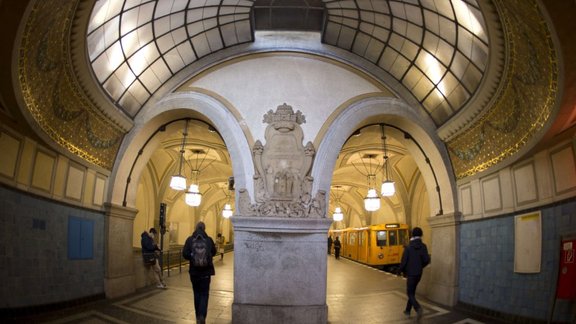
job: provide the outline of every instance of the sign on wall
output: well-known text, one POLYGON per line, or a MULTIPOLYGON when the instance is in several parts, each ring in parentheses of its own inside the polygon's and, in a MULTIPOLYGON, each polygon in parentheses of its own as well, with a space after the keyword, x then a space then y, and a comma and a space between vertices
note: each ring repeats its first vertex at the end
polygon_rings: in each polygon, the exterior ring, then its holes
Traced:
POLYGON ((514 251, 514 271, 518 273, 539 273, 541 269, 542 237, 541 215, 539 211, 537 212, 515 216, 514 251))

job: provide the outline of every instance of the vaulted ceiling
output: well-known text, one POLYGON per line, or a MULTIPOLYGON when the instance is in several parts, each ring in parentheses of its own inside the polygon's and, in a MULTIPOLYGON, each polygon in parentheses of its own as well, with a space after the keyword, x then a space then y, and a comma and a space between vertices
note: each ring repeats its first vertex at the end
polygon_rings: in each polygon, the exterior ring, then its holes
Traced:
MULTIPOLYGON (((0 69, 0 105, 3 122, 39 140, 52 141, 88 162, 110 170, 122 139, 143 107, 164 93, 194 67, 202 68, 214 62, 223 53, 236 55, 251 51, 260 31, 304 31, 319 34, 325 53, 338 58, 391 86, 398 95, 430 116, 438 129, 438 135, 448 146, 457 178, 474 175, 520 151, 527 153, 526 146, 537 148, 574 134, 576 119, 576 35, 576 23, 569 14, 576 5, 572 0, 527 1, 523 0, 389 0, 213 0, 199 1, 177 0, 148 1, 68 0, 0 1, 0 15, 4 32, 0 36, 3 46, 0 52, 1 62, 17 62, 8 69, 0 69)), ((340 174, 354 169, 371 150, 380 145, 378 136, 352 137, 344 148, 334 177, 345 187, 348 180, 340 174)), ((404 152, 400 139, 392 136, 394 171, 405 179, 415 179, 414 163, 404 152)), ((174 139, 165 141, 166 157, 178 152, 177 140, 182 133, 175 132, 174 139)), ((215 156, 227 156, 219 143, 216 147, 215 156)), ((374 129, 364 129, 365 134, 374 133, 374 129)), ((151 163, 165 164, 158 158, 151 163)))

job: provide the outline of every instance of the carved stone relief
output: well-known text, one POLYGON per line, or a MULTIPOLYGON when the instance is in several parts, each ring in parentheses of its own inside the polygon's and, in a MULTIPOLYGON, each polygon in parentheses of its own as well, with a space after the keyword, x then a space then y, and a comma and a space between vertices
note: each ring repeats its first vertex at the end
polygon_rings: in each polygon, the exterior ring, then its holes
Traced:
POLYGON ((316 150, 310 141, 303 147, 303 132, 300 125, 305 122, 305 116, 298 110, 295 114, 291 106, 285 104, 278 106, 276 112, 269 110, 264 116, 263 122, 268 124, 265 133, 266 144, 264 146, 258 139, 253 148, 253 157, 256 169, 254 177, 255 201, 253 205, 246 189, 239 189, 239 208, 241 215, 274 216, 280 217, 315 218, 324 218, 326 211, 326 195, 325 191, 318 191, 313 198, 311 192, 313 178, 309 175, 316 150))

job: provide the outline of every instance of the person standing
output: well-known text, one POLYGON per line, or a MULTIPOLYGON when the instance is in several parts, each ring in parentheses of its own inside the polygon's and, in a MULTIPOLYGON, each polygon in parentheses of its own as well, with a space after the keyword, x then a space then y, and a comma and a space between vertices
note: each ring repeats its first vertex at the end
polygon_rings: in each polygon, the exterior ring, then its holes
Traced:
POLYGON ((190 261, 189 272, 194 295, 194 303, 196 319, 196 323, 203 324, 206 322, 211 276, 215 275, 215 271, 212 259, 216 252, 216 248, 213 239, 206 234, 205 229, 205 224, 201 221, 197 223, 195 230, 191 236, 187 238, 183 250, 183 257, 190 261))
POLYGON ((329 234, 327 243, 328 245, 328 252, 327 252, 329 256, 331 254, 331 250, 333 242, 332 236, 330 235, 329 234))
POLYGON ((408 299, 404 313, 406 316, 410 316, 411 309, 414 308, 417 313, 417 318, 420 319, 423 313, 422 308, 415 297, 417 286, 421 279, 423 270, 430 262, 430 256, 428 252, 427 246, 423 243, 421 238, 423 234, 422 229, 416 226, 412 231, 412 236, 410 240, 409 245, 404 248, 402 259, 399 269, 400 273, 405 273, 407 278, 407 295, 408 299))
POLYGON ((161 251, 161 250, 155 242, 154 238, 157 233, 156 228, 151 228, 148 232, 144 231, 141 235, 141 242, 142 254, 144 262, 149 271, 151 267, 153 270, 157 285, 157 288, 161 288, 165 289, 166 285, 162 278, 162 271, 159 264, 158 255, 161 251))
POLYGON ((218 249, 218 253, 219 253, 221 257, 220 260, 222 261, 224 256, 225 246, 225 237, 220 233, 217 234, 217 239, 216 241, 218 249))
POLYGON ((334 244, 335 258, 335 259, 339 259, 341 246, 341 243, 338 236, 337 235, 333 243, 334 244))

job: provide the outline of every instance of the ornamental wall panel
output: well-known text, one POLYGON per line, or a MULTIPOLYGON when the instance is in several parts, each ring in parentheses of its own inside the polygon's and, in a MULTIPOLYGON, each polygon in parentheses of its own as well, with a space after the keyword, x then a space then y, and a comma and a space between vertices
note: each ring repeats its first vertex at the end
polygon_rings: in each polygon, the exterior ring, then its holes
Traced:
POLYGON ((516 205, 520 206, 537 201, 538 195, 536 176, 534 162, 530 161, 531 162, 521 165, 517 166, 512 169, 514 179, 514 183, 516 195, 516 205))
POLYGON ((502 210, 502 203, 501 188, 500 179, 497 175, 492 177, 485 179, 481 181, 481 186, 483 194, 483 204, 484 204, 483 208, 485 212, 496 212, 502 210))
POLYGON ((0 174, 14 180, 15 177, 18 159, 21 146, 22 145, 21 140, 7 133, 3 132, 0 135, 0 152, 3 152, 0 155, 0 174))
POLYGON ((67 177, 65 193, 65 197, 71 199, 78 201, 81 201, 83 190, 86 172, 86 168, 83 167, 75 163, 70 163, 67 174, 67 177))
POLYGON ((465 216, 470 216, 474 213, 473 212, 472 191, 471 186, 460 187, 460 199, 462 206, 462 215, 465 216))
POLYGON ((51 193, 52 189, 53 182, 56 163, 56 155, 52 153, 46 152, 42 150, 37 150, 36 152, 32 174, 31 186, 36 189, 49 193, 51 193))
POLYGON ((550 157, 552 164, 552 169, 553 173, 555 194, 563 194, 571 190, 576 189, 576 163, 574 155, 573 146, 568 145, 561 148, 557 151, 551 153, 550 157))

